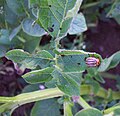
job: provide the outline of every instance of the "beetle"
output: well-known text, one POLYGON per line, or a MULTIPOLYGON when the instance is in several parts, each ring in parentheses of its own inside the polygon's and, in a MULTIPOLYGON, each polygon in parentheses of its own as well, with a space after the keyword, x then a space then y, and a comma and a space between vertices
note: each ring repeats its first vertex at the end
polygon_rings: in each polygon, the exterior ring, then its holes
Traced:
POLYGON ((86 63, 88 67, 95 67, 100 65, 100 59, 93 57, 90 57, 86 58, 86 63))

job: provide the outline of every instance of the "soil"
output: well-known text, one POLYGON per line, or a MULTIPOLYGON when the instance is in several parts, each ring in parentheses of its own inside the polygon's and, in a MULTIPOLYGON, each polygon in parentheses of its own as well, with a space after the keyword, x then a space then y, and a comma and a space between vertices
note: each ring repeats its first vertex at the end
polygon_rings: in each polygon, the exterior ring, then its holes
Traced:
MULTIPOLYGON (((103 58, 108 57, 119 50, 120 50, 120 27, 116 22, 112 20, 108 20, 107 22, 105 21, 99 21, 96 27, 87 30, 89 31, 85 32, 87 36, 86 35, 86 39, 85 41, 87 45, 88 43, 88 51, 95 52, 96 52, 102 55, 103 58)), ((17 74, 12 62, 7 60, 8 59, 3 58, 3 64, 0 64, 0 70, 2 70, 2 73, 0 73, 0 96, 11 96, 19 94, 22 90, 26 84, 22 78, 17 74)), ((17 109, 13 114, 13 116, 25 116, 25 111, 31 112, 30 111, 30 110, 33 104, 27 104, 17 109)), ((117 83, 113 80, 107 79, 106 80, 105 88, 107 89, 110 88, 115 89, 115 86, 113 86, 117 83)), ((120 65, 115 68, 109 71, 111 73, 116 74, 120 74, 120 65)), ((72 36, 69 38, 74 38, 74 36, 72 36)))

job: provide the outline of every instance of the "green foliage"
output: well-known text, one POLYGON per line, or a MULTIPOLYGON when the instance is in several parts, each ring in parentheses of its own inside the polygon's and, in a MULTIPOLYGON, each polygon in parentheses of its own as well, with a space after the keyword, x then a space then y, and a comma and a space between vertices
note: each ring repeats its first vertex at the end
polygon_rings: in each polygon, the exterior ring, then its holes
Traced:
POLYGON ((28 52, 24 52, 24 51, 19 49, 15 49, 13 50, 9 50, 11 51, 7 52, 6 57, 11 60, 12 60, 16 63, 22 64, 25 68, 28 68, 33 69, 37 67, 37 66, 42 64, 43 63, 45 62, 43 61, 47 61, 48 62, 53 59, 53 56, 48 52, 44 50, 41 51, 36 53, 35 55, 33 54, 29 54, 28 52))
MULTIPOLYGON (((57 85, 59 89, 65 93, 70 96, 75 95, 79 96, 80 94, 80 83, 74 79, 72 73, 71 76, 69 74, 55 70, 52 74, 54 78, 58 78, 58 79, 57 83, 58 81, 57 85)), ((77 77, 76 77, 76 78, 80 79, 77 77)))
POLYGON ((79 9, 79 7, 81 4, 82 0, 72 1, 71 3, 71 0, 64 0, 60 1, 52 0, 54 1, 49 0, 41 1, 43 2, 39 1, 31 0, 28 2, 30 2, 29 4, 31 8, 34 8, 36 5, 38 8, 37 10, 33 10, 34 15, 36 16, 39 24, 49 33, 54 37, 59 37, 64 36, 68 33, 69 33, 70 24, 72 23, 72 26, 70 30, 70 32, 71 34, 74 27, 75 29, 74 17, 79 17, 78 22, 81 22, 85 25, 84 28, 83 27, 81 31, 81 27, 77 26, 77 28, 80 30, 74 33, 76 34, 86 30, 86 27, 84 17, 81 15, 77 16, 77 13, 79 9), (37 17, 36 15, 37 13, 37 17), (82 18, 82 21, 81 20, 82 18))
MULTIPOLYGON (((103 59, 99 54, 90 52, 86 52, 82 50, 72 50, 60 49, 60 40, 64 38, 67 34, 76 34, 78 35, 87 30, 86 22, 83 14, 79 10, 82 0, 24 0, 6 0, 6 2, 2 0, 1 6, 4 6, 3 11, 4 12, 0 12, 1 21, 0 24, 0 57, 4 56, 16 63, 22 68, 28 68, 32 70, 23 75, 22 76, 25 81, 30 84, 23 91, 23 93, 14 97, 0 97, 0 113, 7 112, 10 116, 15 109, 21 105, 32 102, 36 102, 31 112, 31 116, 60 116, 62 115, 60 111, 61 106, 54 97, 58 97, 62 96, 69 99, 62 99, 62 103, 64 104, 64 116, 72 116, 71 104, 71 96, 74 102, 75 101, 79 103, 84 109, 77 112, 75 116, 100 116, 114 112, 115 115, 119 114, 118 108, 120 109, 119 105, 114 106, 102 112, 94 108, 87 108, 90 107, 84 99, 79 95, 89 95, 93 94, 100 97, 103 97, 106 102, 113 99, 114 100, 119 99, 120 94, 119 92, 107 91, 102 88, 101 87, 100 83, 106 83, 100 73, 115 67, 119 64, 120 60, 120 50, 108 58, 103 59), (41 39, 43 35, 48 35, 49 33, 52 37, 50 45, 52 49, 45 47, 46 50, 41 50, 39 44, 41 39), (86 64, 86 58, 93 57, 100 61, 100 65, 96 65, 96 67, 91 67, 86 64), (47 89, 43 90, 39 90, 39 84, 42 83, 47 89), (85 83, 88 86, 84 86, 85 83)), ((88 8, 85 13, 93 13, 89 16, 94 19, 95 15, 100 16, 98 12, 100 8, 106 5, 113 3, 112 1, 103 1, 92 3, 92 0, 88 4, 82 6, 82 10, 88 8), (92 10, 88 9, 93 6, 92 10), (94 10, 96 12, 93 14, 94 10)), ((113 5, 108 15, 112 15, 112 17, 119 17, 119 0, 116 0, 113 5)), ((87 0, 83 3, 87 3, 87 0)))

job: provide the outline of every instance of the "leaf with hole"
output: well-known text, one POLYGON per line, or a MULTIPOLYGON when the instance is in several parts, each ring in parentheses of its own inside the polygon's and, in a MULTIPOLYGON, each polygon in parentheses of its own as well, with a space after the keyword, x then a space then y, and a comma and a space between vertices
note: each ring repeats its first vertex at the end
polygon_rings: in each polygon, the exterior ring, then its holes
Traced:
POLYGON ((82 0, 78 0, 70 2, 72 1, 70 0, 63 0, 59 1, 53 0, 45 0, 41 2, 32 0, 30 0, 29 3, 29 7, 34 8, 36 5, 38 9, 39 10, 33 10, 37 12, 37 13, 34 12, 33 14, 38 14, 37 17, 38 20, 39 18, 39 23, 41 26, 42 27, 54 37, 57 37, 58 38, 66 35, 68 31, 68 30, 70 27, 70 25, 73 19, 79 10, 79 8, 82 2, 82 0), (74 15, 69 15, 69 14, 73 14, 74 15))

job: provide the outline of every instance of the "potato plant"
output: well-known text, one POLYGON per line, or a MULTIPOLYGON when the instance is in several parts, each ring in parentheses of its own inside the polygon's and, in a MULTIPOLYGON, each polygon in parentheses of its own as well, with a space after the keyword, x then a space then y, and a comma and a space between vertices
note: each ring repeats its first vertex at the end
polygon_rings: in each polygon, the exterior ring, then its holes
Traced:
MULTIPOLYGON (((87 30, 86 22, 84 16, 80 10, 80 9, 83 0, 21 0, 8 0, 0 2, 5 4, 6 15, 5 16, 6 20, 3 20, 3 13, 1 13, 1 22, 5 22, 6 25, 0 25, 1 28, 0 33, 0 45, 1 51, 0 55, 4 56, 8 59, 13 61, 13 63, 18 65, 22 69, 31 69, 31 71, 27 73, 22 75, 22 77, 29 85, 25 88, 21 94, 11 97, 0 97, 0 114, 4 116, 5 115, 12 115, 13 111, 20 106, 28 103, 35 102, 30 114, 32 116, 74 116, 96 116, 119 115, 120 105, 118 102, 113 106, 109 108, 100 110, 99 108, 92 107, 88 102, 87 98, 91 97, 99 102, 101 102, 99 99, 107 103, 116 100, 120 100, 120 92, 111 90, 112 89, 107 90, 102 87, 100 83, 105 83, 104 79, 102 76, 103 73, 108 70, 115 67, 119 64, 120 60, 120 51, 114 53, 111 57, 103 59, 100 54, 92 52, 88 52, 81 50, 69 50, 61 48, 60 40, 64 38, 67 34, 72 35, 79 35, 83 32, 87 30), (46 47, 46 49, 41 50, 37 48, 41 38, 44 35, 50 35, 52 38, 51 45, 51 49, 46 47), (81 107, 77 112, 75 109, 75 104, 78 103, 81 107), (60 113, 61 106, 64 113, 60 113)), ((115 3, 111 10, 108 14, 112 13, 113 9, 114 11, 115 3)))

